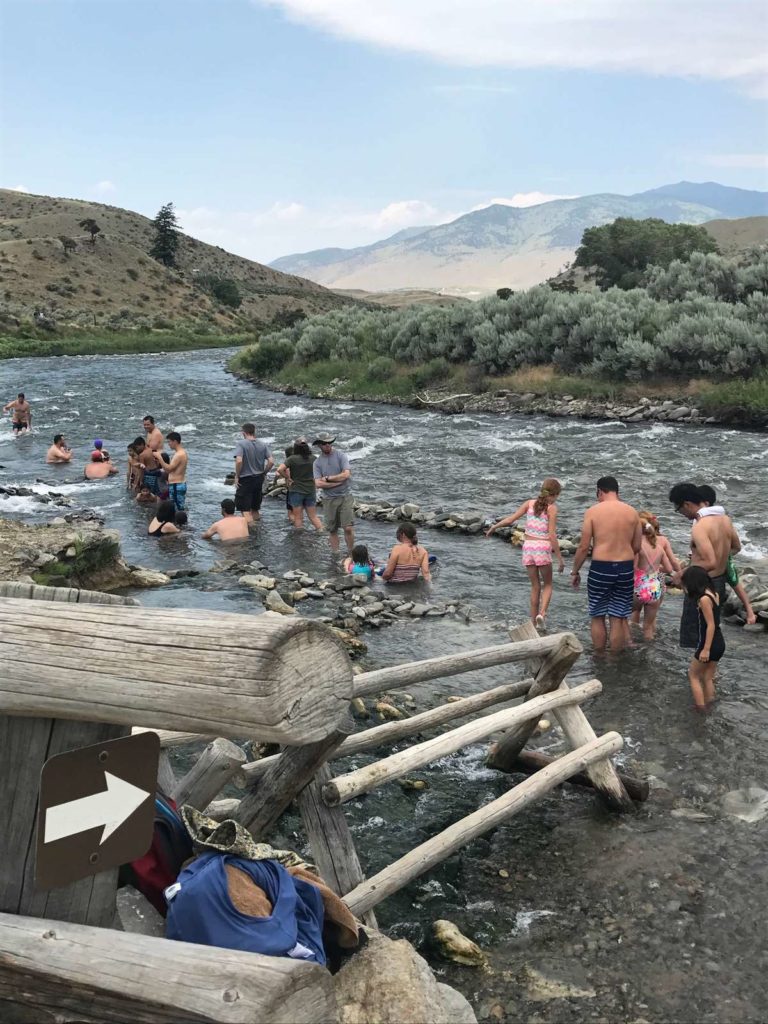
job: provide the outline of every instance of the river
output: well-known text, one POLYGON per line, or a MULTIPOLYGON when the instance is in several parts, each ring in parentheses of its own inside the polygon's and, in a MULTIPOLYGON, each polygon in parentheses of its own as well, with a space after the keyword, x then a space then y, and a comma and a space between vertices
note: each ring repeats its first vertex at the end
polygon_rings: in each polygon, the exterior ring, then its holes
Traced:
MULTIPOLYGON (((393 934, 408 936, 429 954, 429 924, 439 917, 453 920, 488 952, 492 970, 483 974, 435 960, 435 967, 470 997, 481 1020, 759 1021, 768 1018, 765 985, 766 819, 752 824, 727 816, 720 805, 724 793, 746 785, 768 788, 766 637, 727 627, 717 710, 705 719, 691 713, 684 657, 675 644, 679 600, 670 596, 661 610, 658 639, 615 658, 584 654, 575 676, 601 678, 605 691, 587 710, 598 732, 614 727, 626 737, 621 762, 652 776, 653 797, 636 816, 618 820, 601 811, 585 791, 561 789, 378 908, 379 922, 393 934), (583 995, 536 1002, 524 983, 532 967, 566 981, 583 995)), ((734 430, 515 416, 442 414, 367 403, 326 402, 266 392, 225 373, 226 351, 175 354, 16 360, 0 364, 3 401, 24 389, 34 412, 34 433, 14 440, 8 426, 0 435, 0 482, 62 491, 80 507, 92 507, 120 532, 126 559, 155 569, 209 568, 223 557, 221 547, 198 536, 217 516, 241 421, 252 420, 277 452, 296 436, 331 430, 352 461, 355 494, 362 499, 408 500, 432 509, 505 513, 536 492, 543 475, 562 480, 561 527, 575 533, 599 475, 616 474, 626 501, 657 512, 677 552, 685 553, 688 527, 665 500, 670 484, 684 478, 712 484, 738 524, 744 544, 742 564, 754 564, 768 579, 768 456, 765 435, 734 430), (146 535, 147 511, 127 500, 123 477, 86 483, 81 472, 92 438, 101 437, 123 470, 126 443, 138 434, 145 413, 153 413, 162 429, 179 429, 190 458, 188 503, 191 529, 181 537, 160 542, 146 535), (45 448, 60 430, 77 453, 72 466, 45 466, 45 448)), ((370 668, 505 640, 505 627, 527 615, 528 591, 518 551, 499 542, 425 532, 423 540, 440 564, 430 595, 437 602, 461 597, 475 608, 470 623, 436 619, 402 623, 365 634, 370 668)), ((418 774, 430 784, 422 794, 387 787, 350 806, 350 817, 367 873, 374 872, 415 844, 508 788, 509 780, 483 768, 483 748, 472 747, 418 774)), ((251 539, 226 550, 240 562, 256 557, 278 574, 299 566, 320 579, 334 572, 325 537, 288 530, 283 505, 267 499, 262 522, 251 539)), ((255 613, 262 607, 229 575, 203 574, 139 596, 145 606, 187 606, 255 613)), ((589 646, 585 594, 571 592, 566 578, 557 580, 549 628, 572 630, 589 646)), ((498 671, 422 685, 412 692, 422 707, 506 678, 498 671)), ((60 512, 26 498, 0 498, 0 513, 40 523, 60 512)), ((381 560, 394 539, 392 525, 360 521, 357 534, 381 560)), ((557 750, 557 735, 549 733, 542 747, 557 750)))

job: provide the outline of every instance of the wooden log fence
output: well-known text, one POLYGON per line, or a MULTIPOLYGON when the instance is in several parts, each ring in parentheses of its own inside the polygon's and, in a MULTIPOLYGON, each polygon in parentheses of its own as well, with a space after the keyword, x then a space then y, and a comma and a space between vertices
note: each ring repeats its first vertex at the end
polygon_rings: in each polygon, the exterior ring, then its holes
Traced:
POLYGON ((3 1020, 142 1022, 191 1021, 338 1022, 328 973, 313 965, 103 930, 115 915, 116 871, 106 871, 58 890, 35 890, 33 856, 39 770, 51 754, 133 732, 157 731, 162 745, 157 784, 179 803, 189 803, 220 821, 232 816, 262 841, 292 802, 297 802, 312 855, 327 883, 372 927, 376 905, 486 831, 504 823, 564 781, 587 781, 612 808, 627 810, 633 802, 609 758, 623 746, 617 732, 597 738, 580 705, 602 692, 597 679, 569 688, 564 679, 582 650, 572 634, 538 637, 529 625, 512 632, 510 643, 380 669, 355 676, 343 647, 327 626, 313 620, 180 610, 145 610, 105 604, 95 620, 77 599, 49 601, 38 591, 29 599, 0 596, 0 654, 7 668, 0 681, 0 801, 7 827, 0 833, 0 1014, 3 1020), (344 814, 343 803, 502 731, 490 760, 493 767, 532 773, 501 796, 405 854, 371 878, 366 877, 344 814), (368 728, 352 735, 351 699, 430 680, 517 663, 533 677, 508 681, 407 718, 368 728), (555 759, 523 750, 541 715, 551 713, 561 725, 570 751, 555 759), (418 742, 334 778, 330 763, 413 737, 418 742), (210 740, 183 778, 176 777, 169 755, 174 746, 210 740), (239 741, 280 744, 280 753, 248 763, 239 741), (219 797, 229 783, 242 781, 246 787, 241 800, 219 797), (422 734, 450 727, 427 740, 422 734))

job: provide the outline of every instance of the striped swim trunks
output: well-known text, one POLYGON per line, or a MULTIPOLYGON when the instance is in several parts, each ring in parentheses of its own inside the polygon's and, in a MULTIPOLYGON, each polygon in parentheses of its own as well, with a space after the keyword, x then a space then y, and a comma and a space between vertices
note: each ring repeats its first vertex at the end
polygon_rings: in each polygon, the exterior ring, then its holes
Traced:
POLYGON ((634 560, 615 561, 592 560, 588 575, 587 587, 590 618, 600 617, 629 618, 632 612, 634 588, 634 560))

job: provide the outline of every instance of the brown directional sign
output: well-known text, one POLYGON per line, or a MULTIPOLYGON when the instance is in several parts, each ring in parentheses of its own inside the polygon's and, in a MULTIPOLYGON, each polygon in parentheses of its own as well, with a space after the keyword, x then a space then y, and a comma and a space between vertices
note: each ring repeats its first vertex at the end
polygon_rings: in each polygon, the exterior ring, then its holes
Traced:
POLYGON ((144 856, 152 843, 154 806, 160 744, 156 733, 148 732, 73 750, 53 757, 44 764, 41 774, 37 827, 36 885, 43 889, 55 888, 144 856))

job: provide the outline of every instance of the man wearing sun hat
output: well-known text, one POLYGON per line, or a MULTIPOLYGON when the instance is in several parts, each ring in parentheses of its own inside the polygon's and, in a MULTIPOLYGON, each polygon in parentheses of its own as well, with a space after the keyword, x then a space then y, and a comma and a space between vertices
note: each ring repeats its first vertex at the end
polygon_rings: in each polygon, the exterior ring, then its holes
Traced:
POLYGON ((343 529, 347 548, 350 554, 355 542, 354 523, 354 503, 351 487, 351 472, 349 459, 346 454, 334 448, 336 437, 323 432, 313 440, 313 446, 319 447, 321 453, 314 463, 313 470, 316 487, 322 491, 323 499, 322 506, 326 529, 328 530, 331 547, 335 553, 339 550, 338 529, 343 529))

